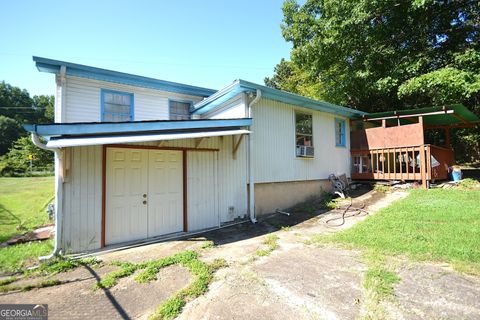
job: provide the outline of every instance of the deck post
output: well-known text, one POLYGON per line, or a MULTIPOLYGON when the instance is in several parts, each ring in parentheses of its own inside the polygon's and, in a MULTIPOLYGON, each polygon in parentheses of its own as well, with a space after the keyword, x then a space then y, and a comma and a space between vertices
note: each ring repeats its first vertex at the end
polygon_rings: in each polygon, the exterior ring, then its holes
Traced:
POLYGON ((423 189, 427 189, 426 169, 425 146, 426 145, 422 145, 419 147, 420 159, 420 168, 422 184, 423 189))

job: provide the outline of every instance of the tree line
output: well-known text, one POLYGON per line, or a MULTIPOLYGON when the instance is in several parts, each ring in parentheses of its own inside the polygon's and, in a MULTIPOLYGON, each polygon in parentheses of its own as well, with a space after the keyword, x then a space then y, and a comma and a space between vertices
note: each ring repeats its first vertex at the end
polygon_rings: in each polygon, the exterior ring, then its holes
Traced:
POLYGON ((33 145, 30 138, 27 133, 21 126, 26 123, 32 124, 45 123, 50 123, 54 121, 54 96, 48 95, 36 95, 32 97, 26 90, 15 87, 3 81, 0 84, 0 175, 7 176, 17 176, 34 174, 36 172, 48 173, 53 171, 53 153, 40 149, 33 145))
MULTIPOLYGON (((308 0, 301 4, 294 0, 286 0, 283 5, 284 18, 281 26, 283 38, 292 44, 290 59, 283 59, 276 65, 273 76, 265 78, 265 85, 275 88, 369 112, 396 110, 461 103, 480 116, 480 6, 478 0, 308 0)), ((456 150, 457 160, 464 162, 478 162, 480 158, 480 128, 454 130, 452 142, 456 150)), ((440 132, 430 132, 427 137, 437 136, 440 132)))

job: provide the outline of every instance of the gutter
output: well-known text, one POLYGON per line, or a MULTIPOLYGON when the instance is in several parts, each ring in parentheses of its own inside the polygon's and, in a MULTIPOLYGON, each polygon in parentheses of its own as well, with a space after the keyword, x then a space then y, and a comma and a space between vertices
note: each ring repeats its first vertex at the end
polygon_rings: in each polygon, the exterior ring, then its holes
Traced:
POLYGON ((59 246, 62 236, 62 227, 63 223, 62 219, 63 211, 62 205, 63 201, 63 178, 61 172, 62 158, 63 156, 62 149, 58 148, 52 148, 48 147, 43 143, 40 140, 37 134, 32 132, 31 135, 31 139, 34 145, 44 150, 50 151, 54 152, 55 160, 55 229, 54 248, 51 254, 47 256, 43 256, 38 259, 43 260, 48 260, 52 258, 61 253, 61 249, 63 249, 59 246))
MULTIPOLYGON (((249 178, 248 176, 249 186, 249 205, 248 207, 250 219, 252 223, 256 223, 257 221, 255 214, 255 210, 254 187, 254 177, 252 165, 253 161, 253 137, 251 132, 248 136, 248 170, 249 178)), ((262 92, 259 88, 256 91, 256 96, 248 105, 247 115, 250 119, 253 115, 252 110, 253 106, 258 103, 262 96, 262 92)))

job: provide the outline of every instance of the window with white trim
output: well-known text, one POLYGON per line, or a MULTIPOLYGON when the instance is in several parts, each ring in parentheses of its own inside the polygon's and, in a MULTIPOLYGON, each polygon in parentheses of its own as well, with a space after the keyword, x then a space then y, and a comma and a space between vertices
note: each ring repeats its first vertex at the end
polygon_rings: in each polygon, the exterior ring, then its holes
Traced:
POLYGON ((133 121, 133 117, 134 99, 133 93, 129 93, 110 90, 102 89, 101 92, 101 108, 102 112, 101 119, 102 122, 124 122, 133 121))
POLYGON ((345 120, 339 119, 335 119, 335 143, 337 147, 345 147, 346 145, 346 125, 345 120))
POLYGON ((308 114, 296 112, 295 115, 296 144, 296 157, 314 157, 313 138, 313 119, 311 114, 308 114))
POLYGON ((170 120, 189 120, 191 119, 190 110, 192 104, 191 102, 177 101, 173 100, 169 100, 169 106, 170 120))

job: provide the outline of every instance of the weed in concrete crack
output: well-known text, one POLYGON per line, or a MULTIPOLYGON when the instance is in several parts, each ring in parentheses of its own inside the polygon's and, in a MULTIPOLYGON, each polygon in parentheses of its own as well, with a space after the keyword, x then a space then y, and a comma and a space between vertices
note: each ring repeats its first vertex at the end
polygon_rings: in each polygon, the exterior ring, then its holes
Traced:
POLYGON ((42 288, 54 286, 61 284, 62 282, 58 280, 54 279, 49 279, 51 280, 45 280, 38 283, 26 285, 24 286, 19 286, 11 285, 13 286, 8 285, 0 286, 0 292, 5 293, 5 292, 16 291, 29 291, 33 289, 37 289, 42 288))
POLYGON ((113 271, 106 275, 105 278, 96 283, 93 288, 94 290, 99 289, 106 289, 115 286, 120 278, 126 277, 131 275, 138 269, 138 265, 132 263, 126 262, 115 264, 115 265, 120 266, 120 270, 113 271))
POLYGON ((221 259, 216 259, 211 265, 201 261, 195 256, 188 260, 184 260, 180 261, 180 264, 187 268, 196 278, 189 286, 179 291, 172 297, 160 305, 150 319, 175 319, 181 311, 185 305, 188 299, 192 299, 201 295, 207 291, 209 285, 213 278, 213 273, 220 268, 226 265, 225 260, 221 259))
POLYGON ((206 249, 215 247, 215 243, 211 240, 206 240, 208 241, 204 241, 201 246, 202 249, 206 249))
POLYGON ((255 253, 258 256, 266 256, 268 255, 278 247, 277 241, 279 239, 277 235, 273 234, 270 234, 266 236, 263 242, 263 244, 267 246, 266 248, 257 250, 255 253))

